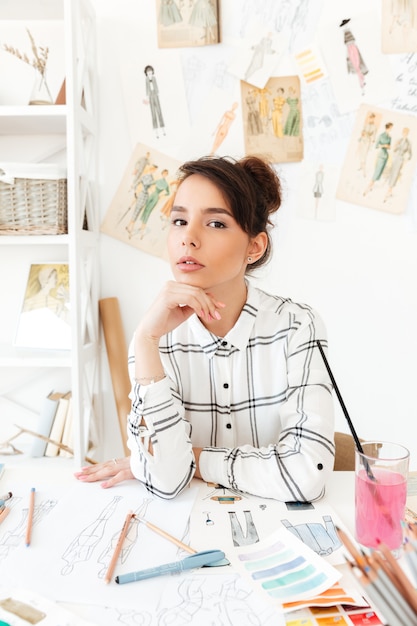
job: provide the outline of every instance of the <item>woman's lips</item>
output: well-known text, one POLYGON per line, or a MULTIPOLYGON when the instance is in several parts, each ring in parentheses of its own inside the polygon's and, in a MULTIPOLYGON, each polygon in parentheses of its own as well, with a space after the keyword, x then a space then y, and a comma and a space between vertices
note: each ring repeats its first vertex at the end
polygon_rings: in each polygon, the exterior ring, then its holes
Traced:
POLYGON ((181 270, 182 271, 189 272, 198 270, 203 268, 204 266, 195 259, 192 257, 181 257, 177 263, 177 268, 181 270))

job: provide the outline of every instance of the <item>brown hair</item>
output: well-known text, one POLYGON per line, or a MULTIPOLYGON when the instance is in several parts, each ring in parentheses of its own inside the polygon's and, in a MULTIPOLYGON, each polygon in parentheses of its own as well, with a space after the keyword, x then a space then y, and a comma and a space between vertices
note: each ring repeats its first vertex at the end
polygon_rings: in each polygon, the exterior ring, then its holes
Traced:
POLYGON ((264 255, 255 262, 248 266, 248 271, 266 264, 270 258, 272 251, 272 244, 269 231, 272 226, 270 216, 280 208, 282 196, 281 182, 273 167, 266 161, 256 156, 246 156, 239 160, 228 157, 216 157, 206 156, 193 161, 185 162, 179 169, 179 177, 180 183, 193 174, 199 174, 209 179, 220 190, 232 213, 234 218, 239 225, 251 238, 264 231, 268 237, 268 243, 264 255))

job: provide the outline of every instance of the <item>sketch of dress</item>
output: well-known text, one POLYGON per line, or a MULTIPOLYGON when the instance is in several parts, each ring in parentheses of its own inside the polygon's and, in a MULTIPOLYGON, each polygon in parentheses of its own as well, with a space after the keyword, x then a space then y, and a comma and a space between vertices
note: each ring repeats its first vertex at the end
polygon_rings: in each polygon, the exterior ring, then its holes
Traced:
POLYGON ((151 186, 155 183, 153 172, 157 169, 155 165, 152 165, 147 173, 143 175, 140 180, 141 188, 139 192, 136 197, 135 207, 132 216, 126 229, 131 236, 136 221, 139 217, 147 202, 149 197, 149 190, 151 186))
POLYGON ((61 571, 62 575, 67 575, 71 573, 76 563, 89 560, 93 552, 103 537, 105 532, 105 528, 109 520, 115 512, 117 506, 122 496, 115 496, 94 521, 84 528, 73 540, 62 555, 62 559, 65 561, 65 565, 63 566, 61 571))
POLYGON ((247 122, 247 131, 249 135, 257 135, 262 134, 263 130, 261 121, 258 109, 256 105, 256 98, 252 89, 246 97, 245 101, 248 109, 247 122))
POLYGON ((167 27, 179 22, 183 20, 181 13, 175 1, 176 0, 161 0, 161 3, 159 17, 159 21, 162 26, 167 27))
POLYGON ((417 18, 416 11, 416 5, 414 0, 392 0, 391 3, 390 13, 392 17, 389 32, 392 33, 394 27, 401 27, 404 31, 407 27, 412 28, 415 24, 417 18))
POLYGON ((217 19, 216 15, 210 0, 197 0, 192 10, 189 21, 190 25, 195 27, 204 29, 204 35, 203 37, 207 43, 214 42, 216 41, 217 19))
POLYGON ((252 48, 253 52, 251 60, 245 72, 244 77, 247 82, 249 82, 249 78, 256 72, 262 68, 264 64, 265 55, 270 54, 275 54, 275 52, 272 48, 272 34, 268 33, 266 37, 262 37, 258 43, 252 48))
POLYGON ((349 19, 345 19, 341 22, 340 27, 344 27, 344 42, 347 52, 347 72, 352 74, 352 73, 357 75, 362 94, 365 86, 365 76, 369 71, 363 59, 351 30, 347 25, 350 21, 350 17, 349 19))
POLYGON ((374 183, 380 179, 385 169, 389 156, 389 150, 391 143, 391 138, 390 131, 393 125, 392 123, 387 123, 385 126, 385 131, 378 136, 375 148, 379 149, 372 178, 367 188, 363 193, 364 197, 370 191, 372 190, 374 183))
POLYGON ((140 182, 140 179, 145 169, 150 163, 150 153, 148 152, 143 156, 136 161, 134 170, 132 176, 133 178, 130 190, 136 191, 137 188, 140 182))
POLYGON ((146 93, 151 112, 152 125, 158 139, 159 137, 159 130, 161 130, 165 136, 165 125, 159 98, 159 90, 153 67, 149 65, 145 67, 144 71, 146 78, 146 93))
POLYGON ((283 108, 286 101, 283 88, 277 88, 277 96, 273 100, 272 120, 272 124, 274 135, 278 138, 283 138, 283 127, 282 123, 283 115, 283 108))
POLYGON ((405 160, 410 160, 412 157, 412 146, 408 136, 409 132, 409 128, 404 128, 402 138, 397 141, 393 149, 393 157, 388 179, 388 190, 384 200, 385 201, 392 195, 393 189, 400 179, 402 170, 405 160))
POLYGON ((299 136, 300 132, 300 111, 298 107, 299 102, 299 98, 295 96, 295 90, 292 86, 289 89, 289 97, 285 100, 289 107, 289 111, 284 127, 284 135, 289 136, 299 136))
POLYGON ((373 145, 375 141, 377 129, 374 119, 375 119, 375 113, 370 113, 362 129, 361 134, 358 140, 358 154, 360 162, 358 170, 363 172, 363 175, 366 176, 367 160, 371 145, 373 145))
POLYGON ((154 181, 155 188, 149 196, 140 215, 139 219, 141 223, 141 229, 140 227, 141 236, 143 237, 145 227, 153 210, 157 204, 160 196, 163 193, 168 196, 170 192, 169 185, 165 177, 168 175, 168 170, 164 169, 161 173, 161 177, 154 181))
MULTIPOLYGON (((125 563, 133 547, 137 541, 140 522, 136 519, 133 518, 130 525, 122 546, 119 557, 120 563, 125 563)), ((108 544, 96 561, 103 566, 98 575, 99 578, 104 578, 114 553, 115 549, 120 537, 120 531, 116 531, 111 538, 108 544)), ((139 508, 135 511, 135 515, 142 517, 146 517, 147 509, 152 500, 151 498, 145 498, 139 508)))

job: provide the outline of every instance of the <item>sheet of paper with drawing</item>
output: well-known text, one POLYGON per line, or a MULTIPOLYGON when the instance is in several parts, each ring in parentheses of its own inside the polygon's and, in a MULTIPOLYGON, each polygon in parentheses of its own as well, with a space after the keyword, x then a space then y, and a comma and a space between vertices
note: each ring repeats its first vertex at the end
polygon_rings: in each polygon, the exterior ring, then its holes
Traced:
POLYGON ((191 544, 196 549, 221 549, 228 555, 229 549, 252 544, 264 539, 281 527, 285 527, 318 554, 323 557, 332 565, 344 564, 343 547, 336 531, 336 525, 348 532, 334 510, 324 503, 286 503, 235 493, 231 491, 202 485, 191 514, 191 544))
MULTIPOLYGON (((193 486, 173 501, 163 501, 151 497, 137 481, 130 481, 109 490, 103 490, 99 484, 84 484, 74 481, 74 486, 61 496, 57 487, 37 484, 31 547, 24 546, 24 540, 27 516, 28 494, 32 485, 15 483, 11 505, 12 511, 0 529, 0 583, 26 587, 41 594, 48 588, 48 597, 70 602, 102 604, 104 595, 108 606, 145 606, 155 607, 165 583, 164 579, 143 581, 135 585, 120 587, 112 581, 106 586, 104 578, 128 510, 151 521, 163 521, 166 531, 182 540, 187 533, 190 513, 197 491, 193 486)), ((179 550, 177 546, 148 530, 142 523, 132 521, 115 569, 115 575, 154 566, 177 559, 179 550)))
MULTIPOLYGON (((363 597, 345 565, 344 549, 335 527, 341 528, 349 535, 348 531, 334 510, 323 502, 311 503, 285 503, 237 493, 226 489, 202 485, 191 514, 191 532, 190 543, 197 549, 219 548, 223 550, 228 558, 232 561, 231 555, 241 548, 253 545, 259 546, 270 538, 278 529, 286 529, 294 537, 303 542, 307 549, 312 551, 327 564, 337 567, 340 571, 340 584, 334 596, 316 598, 317 604, 345 603, 363 605, 363 597)), ((315 593, 312 589, 312 598, 315 593)))

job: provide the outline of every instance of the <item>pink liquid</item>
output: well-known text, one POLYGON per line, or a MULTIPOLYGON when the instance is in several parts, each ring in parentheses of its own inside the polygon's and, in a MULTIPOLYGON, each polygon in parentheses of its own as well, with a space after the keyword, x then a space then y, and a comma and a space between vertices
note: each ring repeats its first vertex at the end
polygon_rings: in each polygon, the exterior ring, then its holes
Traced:
POLYGON ((386 544, 390 550, 398 549, 402 542, 402 531, 401 522, 404 518, 406 499, 406 480, 404 476, 398 473, 376 469, 371 469, 377 481, 372 481, 368 477, 364 468, 355 475, 355 525, 357 541, 364 546, 371 548, 378 548, 378 541, 386 544))

